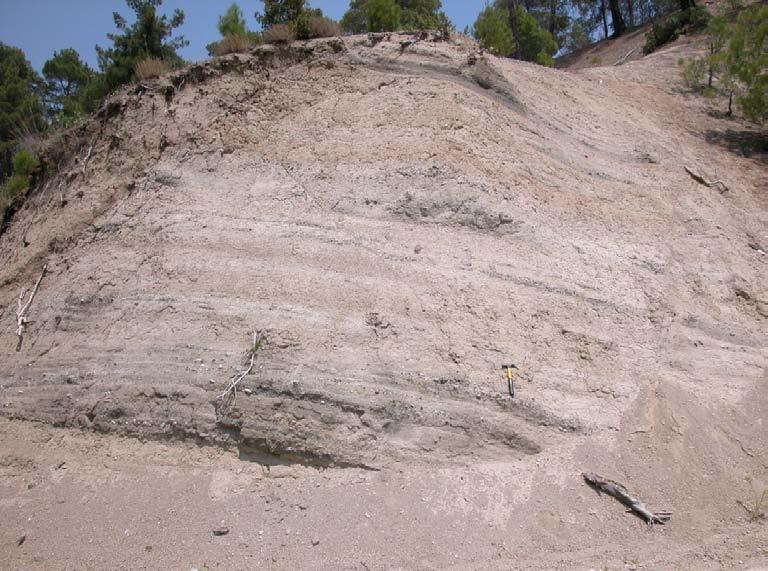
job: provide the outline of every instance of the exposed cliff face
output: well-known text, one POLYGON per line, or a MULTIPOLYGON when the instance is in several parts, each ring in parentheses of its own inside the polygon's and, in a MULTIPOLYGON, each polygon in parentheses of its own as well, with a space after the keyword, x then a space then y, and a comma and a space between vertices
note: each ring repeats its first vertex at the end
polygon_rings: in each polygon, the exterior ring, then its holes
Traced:
POLYGON ((766 226, 764 165, 706 143, 687 120, 700 112, 657 84, 651 57, 625 66, 576 74, 481 55, 471 43, 451 43, 395 35, 319 41, 283 48, 265 47, 193 66, 161 81, 116 94, 96 118, 48 149, 45 175, 0 238, 0 384, 1 415, 152 438, 182 437, 236 446, 262 461, 381 468, 399 464, 452 466, 481 461, 521 462, 535 479, 542 461, 561 476, 615 462, 613 451, 627 449, 623 470, 638 479, 661 467, 672 488, 680 483, 670 470, 716 470, 719 491, 741 478, 751 462, 736 443, 765 453, 765 436, 750 423, 765 416, 766 316, 766 226), (20 288, 32 284, 44 262, 50 269, 35 300, 22 350, 15 353, 15 301, 20 288), (266 339, 235 400, 219 398, 232 375, 243 369, 254 330, 266 339), (726 194, 696 184, 682 166, 729 181, 726 194), (516 398, 509 400, 500 366, 511 361, 520 367, 516 398), (738 470, 725 470, 709 453, 741 463, 738 470))

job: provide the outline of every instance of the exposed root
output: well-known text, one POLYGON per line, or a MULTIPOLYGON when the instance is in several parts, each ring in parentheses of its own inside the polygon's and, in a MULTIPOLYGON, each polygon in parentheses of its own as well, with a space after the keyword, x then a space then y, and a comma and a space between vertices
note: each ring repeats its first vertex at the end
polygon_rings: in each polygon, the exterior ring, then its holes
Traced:
POLYGON ((253 344, 249 351, 250 353, 250 360, 248 368, 244 371, 235 375, 223 393, 219 397, 219 399, 226 399, 230 394, 232 397, 231 407, 234 407, 237 395, 237 388, 239 384, 246 376, 250 374, 254 366, 256 355, 261 346, 263 341, 258 331, 253 333, 253 344))

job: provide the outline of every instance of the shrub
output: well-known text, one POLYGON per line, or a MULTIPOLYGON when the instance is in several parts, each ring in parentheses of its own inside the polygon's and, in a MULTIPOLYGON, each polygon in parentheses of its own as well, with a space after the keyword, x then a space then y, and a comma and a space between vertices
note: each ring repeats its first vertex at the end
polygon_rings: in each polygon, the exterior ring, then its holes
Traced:
POLYGON ((315 38, 337 37, 341 35, 341 28, 339 24, 333 20, 323 17, 313 17, 310 21, 310 37, 315 38))
POLYGON ((305 40, 311 38, 311 24, 312 16, 307 10, 302 10, 295 19, 291 22, 295 38, 301 40, 305 40))
POLYGON ((16 196, 25 191, 29 186, 31 175, 39 164, 36 158, 29 151, 22 150, 15 154, 12 161, 13 165, 13 175, 0 188, 0 219, 3 216, 6 210, 16 196))
POLYGON ((703 59, 691 59, 683 64, 682 75, 685 85, 689 88, 697 91, 702 89, 705 79, 707 71, 707 62, 703 59))
POLYGON ((157 58, 150 57, 142 60, 137 63, 134 70, 136 77, 140 80, 144 80, 157 78, 169 71, 169 67, 164 61, 157 58))
POLYGON ((709 12, 702 6, 696 5, 686 10, 669 16, 667 18, 654 24, 651 31, 646 34, 646 42, 643 49, 644 54, 648 54, 654 51, 660 47, 677 39, 679 35, 693 31, 700 30, 706 27, 710 18, 709 12))
POLYGON ((227 54, 247 52, 255 43, 252 37, 246 34, 239 34, 227 36, 212 46, 212 53, 216 56, 222 56, 227 54))
POLYGON ((3 192, 8 199, 11 200, 16 196, 28 188, 29 177, 18 175, 13 175, 8 179, 3 187, 3 192))
POLYGON ((13 171, 15 175, 19 175, 25 177, 29 177, 39 164, 36 158, 28 151, 24 150, 20 151, 14 156, 12 161, 13 165, 13 171))
POLYGON ((555 61, 553 57, 548 53, 543 50, 537 55, 535 62, 540 65, 548 67, 555 67, 555 61))
POLYGON ((294 33, 291 27, 286 24, 275 24, 264 32, 264 38, 265 42, 273 44, 282 44, 291 42, 294 38, 294 33))
POLYGON ((687 31, 695 31, 702 30, 706 28, 711 18, 711 15, 705 7, 701 5, 695 5, 687 10, 687 23, 686 21, 687 31))

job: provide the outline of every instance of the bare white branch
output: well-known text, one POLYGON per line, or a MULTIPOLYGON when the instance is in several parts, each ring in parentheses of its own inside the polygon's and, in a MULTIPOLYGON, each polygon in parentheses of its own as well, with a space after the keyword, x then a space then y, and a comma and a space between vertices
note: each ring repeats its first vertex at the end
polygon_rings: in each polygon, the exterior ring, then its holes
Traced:
POLYGON ((16 314, 17 320, 17 334, 18 338, 17 351, 20 351, 23 340, 24 331, 27 324, 28 323, 27 314, 37 292, 44 276, 47 270, 47 264, 43 266, 42 271, 31 292, 27 301, 24 302, 26 292, 26 288, 22 287, 17 303, 17 310, 16 314))

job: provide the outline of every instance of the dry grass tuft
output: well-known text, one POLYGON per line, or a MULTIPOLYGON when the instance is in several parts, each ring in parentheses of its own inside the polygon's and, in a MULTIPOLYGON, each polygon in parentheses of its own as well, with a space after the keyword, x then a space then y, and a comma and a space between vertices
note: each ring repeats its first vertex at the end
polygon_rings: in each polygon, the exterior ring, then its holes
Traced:
POLYGON ((224 38, 217 43, 213 49, 213 54, 216 56, 221 56, 233 53, 242 53, 247 51, 255 45, 253 38, 247 35, 231 35, 224 38))
POLYGON ((265 42, 273 44, 282 44, 291 42, 295 36, 291 27, 286 24, 276 24, 264 32, 264 36, 265 42))
POLYGON ((758 521, 763 519, 766 517, 768 508, 768 487, 756 484, 751 475, 744 478, 748 481, 753 492, 753 498, 751 503, 740 502, 747 512, 751 521, 758 521))
POLYGON ((139 80, 144 80, 157 78, 169 71, 169 66, 163 61, 159 59, 150 57, 137 63, 134 70, 136 75, 139 80))
POLYGON ((333 20, 323 17, 313 17, 310 21, 310 38, 323 38, 340 36, 342 32, 339 24, 333 20))

